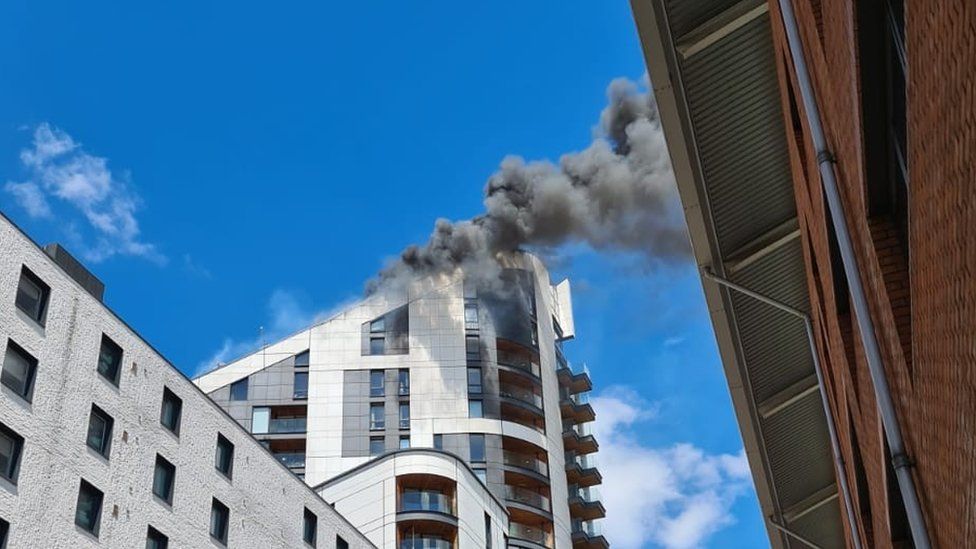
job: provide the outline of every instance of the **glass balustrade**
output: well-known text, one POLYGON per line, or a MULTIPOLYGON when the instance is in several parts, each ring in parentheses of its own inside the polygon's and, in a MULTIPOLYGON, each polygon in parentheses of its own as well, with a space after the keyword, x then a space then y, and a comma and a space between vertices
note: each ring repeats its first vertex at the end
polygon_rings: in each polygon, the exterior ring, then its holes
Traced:
POLYGON ((503 460, 504 464, 530 470, 544 475, 548 475, 548 467, 546 463, 531 455, 523 454, 507 450, 503 450, 503 460))
POLYGON ((551 547, 551 534, 540 528, 526 525, 515 522, 510 522, 509 527, 509 537, 529 541, 549 547, 551 547))
POLYGON ((451 549, 452 545, 450 541, 434 536, 423 536, 418 535, 403 538, 400 542, 399 549, 451 549))
POLYGON ((537 492, 520 487, 505 485, 505 498, 508 500, 528 505, 546 511, 550 511, 550 502, 549 498, 537 492))
POLYGON ((572 526, 573 533, 581 533, 590 536, 599 536, 603 535, 602 521, 593 520, 589 521, 574 520, 572 526))
POLYGON ((298 418, 285 418, 271 419, 269 423, 269 433, 305 433, 307 428, 307 418, 303 417, 298 418))
POLYGON ((401 494, 399 512, 435 512, 447 514, 453 514, 453 502, 450 496, 435 491, 421 490, 406 490, 401 494))
POLYGON ((510 398, 530 404, 540 409, 543 407, 543 403, 541 395, 538 395, 528 389, 514 385, 508 384, 500 384, 499 389, 499 396, 510 398))
POLYGON ((284 465, 289 468, 304 468, 306 463, 306 456, 304 452, 283 452, 279 453, 273 453, 274 457, 278 459, 284 465))
POLYGON ((520 369, 529 373, 536 377, 540 377, 540 365, 526 357, 512 353, 499 350, 497 357, 497 363, 502 366, 507 366, 520 369))

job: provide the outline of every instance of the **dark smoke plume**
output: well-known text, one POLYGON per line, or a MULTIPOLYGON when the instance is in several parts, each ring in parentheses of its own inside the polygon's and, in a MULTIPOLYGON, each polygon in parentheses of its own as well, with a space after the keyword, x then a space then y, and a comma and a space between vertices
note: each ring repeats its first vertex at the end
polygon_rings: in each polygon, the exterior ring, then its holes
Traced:
POLYGON ((653 262, 671 263, 686 258, 691 250, 681 214, 657 107, 652 95, 628 79, 615 79, 607 89, 608 104, 602 111, 594 140, 586 149, 561 156, 558 165, 550 162, 527 162, 518 156, 505 157, 498 171, 489 178, 485 190, 485 213, 473 219, 454 222, 439 218, 427 244, 409 246, 368 285, 367 292, 404 282, 418 275, 452 271, 461 266, 469 276, 473 273, 492 278, 498 271, 497 254, 533 247, 549 249, 571 242, 583 242, 595 249, 640 252, 653 262))

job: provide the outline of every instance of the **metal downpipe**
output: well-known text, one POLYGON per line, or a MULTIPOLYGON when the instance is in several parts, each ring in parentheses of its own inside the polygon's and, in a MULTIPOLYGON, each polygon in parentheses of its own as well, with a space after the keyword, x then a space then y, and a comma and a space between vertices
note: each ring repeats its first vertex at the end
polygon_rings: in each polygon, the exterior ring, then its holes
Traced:
POLYGON ((931 547, 928 533, 911 470, 912 463, 906 454, 902 434, 888 384, 872 317, 863 285, 834 171, 834 159, 827 146, 819 109, 816 103, 791 0, 778 0, 794 66, 799 89, 818 163, 818 167, 837 239, 874 390, 890 451, 891 462, 894 469, 910 526, 916 549, 927 549, 931 547))
MULTIPOLYGON (((833 455, 838 473, 838 485, 844 500, 844 505, 851 531, 851 536, 855 549, 861 549, 861 544, 858 527, 853 512, 852 499, 847 481, 845 463, 840 448, 834 421, 825 387, 822 369, 815 343, 810 317, 805 313, 779 301, 723 278, 714 273, 711 269, 706 267, 702 270, 703 276, 731 290, 737 291, 752 298, 790 314, 803 321, 813 361, 833 455)), ((779 530, 786 529, 770 519, 771 523, 779 530)), ((807 539, 801 539, 806 543, 810 543, 807 539)))

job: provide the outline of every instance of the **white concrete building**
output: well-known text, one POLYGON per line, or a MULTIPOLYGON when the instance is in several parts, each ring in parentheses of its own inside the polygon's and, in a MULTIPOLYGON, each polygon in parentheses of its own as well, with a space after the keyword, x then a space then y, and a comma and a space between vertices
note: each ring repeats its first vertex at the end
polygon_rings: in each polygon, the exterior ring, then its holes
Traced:
POLYGON ((102 284, 58 246, 43 250, 0 214, 0 355, 3 361, 0 388, 0 549, 69 548, 300 548, 368 548, 374 546, 310 488, 101 302, 102 284))
POLYGON ((598 445, 585 427, 595 416, 584 395, 592 386, 586 372, 573 373, 562 354, 562 342, 575 336, 568 280, 551 286, 546 268, 532 255, 519 254, 503 260, 502 283, 478 288, 460 273, 421 278, 404 290, 376 294, 319 323, 195 379, 196 384, 267 445, 272 452, 330 501, 377 546, 388 548, 440 547, 481 548, 489 544, 473 517, 486 515, 499 523, 510 547, 584 548, 608 546, 593 523, 605 513, 592 488, 602 479, 589 458, 598 445), (404 490, 422 490, 426 504, 447 517, 443 520, 418 520, 415 510, 402 507, 404 490), (468 465, 451 467, 442 452, 406 452, 406 448, 442 449, 468 465), (476 494, 473 498, 452 500, 449 512, 443 510, 444 500, 458 494, 476 494), (398 469, 401 463, 423 473, 407 473, 404 481, 398 469), (502 501, 508 519, 503 522, 493 506, 502 501), (465 471, 470 471, 490 497, 480 493, 465 471), (368 494, 375 494, 378 500, 370 504, 368 494), (422 480, 435 488, 414 485, 422 480))

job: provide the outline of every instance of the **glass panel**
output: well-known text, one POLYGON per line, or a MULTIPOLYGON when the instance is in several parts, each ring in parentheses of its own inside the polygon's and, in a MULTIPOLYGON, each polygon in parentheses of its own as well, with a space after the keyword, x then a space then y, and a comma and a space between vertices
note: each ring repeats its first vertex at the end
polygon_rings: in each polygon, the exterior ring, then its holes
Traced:
POLYGON ((168 539, 167 537, 150 526, 148 528, 146 549, 167 549, 168 545, 168 539))
POLYGON ((310 362, 309 363, 310 352, 306 350, 306 351, 302 352, 295 356, 295 367, 308 367, 310 362))
POLYGON ((399 409, 399 425, 400 429, 410 429, 410 409, 409 404, 400 404, 399 409))
POLYGON ((443 450, 443 435, 439 434, 435 434, 433 437, 433 447, 439 450, 443 450))
POLYGON ((505 485, 505 499, 529 505, 546 511, 550 511, 550 505, 549 498, 544 495, 537 492, 516 486, 505 485))
POLYGON ((482 394, 482 373, 480 368, 468 368, 467 372, 468 388, 469 394, 482 394))
POLYGON ((231 384, 230 393, 230 399, 233 401, 244 401, 248 400, 249 378, 246 377, 231 384))
POLYGON ((162 408, 161 413, 161 423, 167 428, 175 434, 178 434, 179 429, 182 401, 166 387, 164 391, 162 408))
POLYGON ((218 471, 229 477, 231 473, 233 461, 233 451, 234 447, 232 443, 221 436, 218 436, 216 452, 216 460, 215 465, 218 471))
POLYGON ((453 507, 451 497, 442 493, 431 490, 405 489, 401 495, 400 511, 427 511, 444 513, 449 514, 453 514, 453 507))
POLYGON ((87 437, 87 444, 93 449, 103 455, 107 453, 111 430, 111 420, 102 413, 93 407, 90 415, 90 419, 87 437))
POLYGON ((470 400, 469 403, 469 417, 474 418, 480 418, 484 417, 483 412, 483 406, 482 401, 478 400, 470 400))
POLYGON ((23 439, 8 429, 4 428, 0 432, 0 474, 9 480, 13 481, 16 473, 17 464, 23 439))
POLYGON ((470 434, 470 461, 475 462, 483 462, 486 460, 485 453, 485 436, 482 434, 470 434))
POLYGON ((487 485, 487 473, 486 469, 477 468, 479 469, 474 469, 474 472, 477 478, 485 485, 487 485))
POLYGON ((381 317, 371 322, 370 327, 370 333, 381 333, 385 332, 385 317, 381 317))
POLYGON ((265 407, 255 407, 252 412, 252 433, 259 434, 269 433, 270 415, 270 409, 265 407))
POLYGON ((385 372, 382 370, 372 370, 370 373, 370 397, 377 397, 384 396, 385 392, 385 372))
POLYGON ((370 355, 385 355, 385 338, 381 337, 370 337, 370 355))
POLYGON ((470 335, 465 338, 466 349, 467 359, 479 359, 481 354, 480 347, 480 340, 479 336, 474 335, 470 335))
POLYGON ((404 437, 400 437, 400 443, 399 448, 404 449, 410 448, 410 438, 405 436, 404 437))
POLYGON ((317 517, 309 509, 304 509, 303 540, 307 543, 314 545, 316 540, 317 522, 317 517))
POLYGON ((93 534, 97 535, 99 516, 101 510, 102 500, 102 492, 82 479, 81 483, 76 508, 75 523, 80 527, 93 534))
POLYGON ((27 314, 36 321, 40 322, 43 315, 44 292, 40 287, 27 277, 25 273, 22 273, 15 302, 17 307, 27 314))
POLYGON ((477 329, 479 324, 478 311, 477 305, 473 303, 465 303, 464 313, 465 327, 468 329, 477 329))
POLYGON ((370 456, 375 456, 383 453, 385 449, 384 441, 383 438, 374 437, 370 439, 370 456))
POLYGON ((215 499, 213 500, 210 527, 210 536, 226 544, 227 526, 229 516, 229 512, 228 508, 215 499))
POLYGON ((296 372, 294 378, 294 386, 293 397, 296 399, 306 399, 308 396, 308 372, 296 372))
POLYGON ((18 349, 13 347, 12 342, 9 342, 4 361, 0 382, 21 396, 26 397, 30 391, 30 385, 33 372, 34 361, 26 356, 18 349))
POLYGON ((383 404, 372 404, 370 407, 370 429, 385 429, 385 409, 383 404))
POLYGON ((103 334, 97 367, 97 371, 104 377, 110 381, 117 384, 119 371, 122 355, 122 349, 103 334))
POLYGON ((398 391, 399 395, 409 395, 410 391, 409 370, 399 370, 398 377, 398 391))
POLYGON ((172 494, 173 482, 175 474, 175 467, 159 456, 157 457, 154 474, 152 493, 168 503, 172 503, 172 494))

